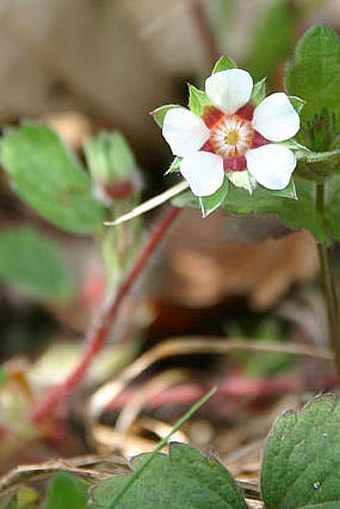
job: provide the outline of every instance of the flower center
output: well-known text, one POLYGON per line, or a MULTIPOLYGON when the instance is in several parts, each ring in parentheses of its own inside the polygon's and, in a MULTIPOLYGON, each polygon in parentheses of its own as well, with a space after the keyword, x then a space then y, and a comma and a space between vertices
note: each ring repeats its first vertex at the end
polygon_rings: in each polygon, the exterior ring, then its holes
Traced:
POLYGON ((243 155, 248 151, 252 144, 254 133, 251 122, 242 118, 237 115, 225 115, 211 128, 210 142, 214 152, 224 158, 238 157, 243 155))

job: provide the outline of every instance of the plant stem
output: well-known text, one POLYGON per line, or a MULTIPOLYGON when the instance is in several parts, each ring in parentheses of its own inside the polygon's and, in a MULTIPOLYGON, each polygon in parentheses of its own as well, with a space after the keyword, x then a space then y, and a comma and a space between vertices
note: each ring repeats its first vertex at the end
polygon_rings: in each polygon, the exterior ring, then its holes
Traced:
POLYGON ((112 294, 112 296, 103 308, 92 329, 88 334, 87 343, 80 361, 74 370, 62 384, 52 390, 33 412, 32 417, 32 421, 36 424, 40 423, 51 416, 58 404, 76 388, 86 374, 93 360, 103 347, 106 341, 123 302, 143 270, 151 256, 175 219, 179 213, 180 208, 170 207, 160 219, 150 234, 140 252, 139 256, 117 292, 112 294))
MULTIPOLYGON (((327 311, 328 323, 329 344, 333 352, 337 376, 337 385, 340 385, 340 325, 339 306, 333 268, 330 253, 330 248, 323 243, 318 243, 318 251, 320 266, 321 283, 327 311)), ((320 213, 324 215, 325 188, 323 183, 317 185, 316 205, 320 213)))

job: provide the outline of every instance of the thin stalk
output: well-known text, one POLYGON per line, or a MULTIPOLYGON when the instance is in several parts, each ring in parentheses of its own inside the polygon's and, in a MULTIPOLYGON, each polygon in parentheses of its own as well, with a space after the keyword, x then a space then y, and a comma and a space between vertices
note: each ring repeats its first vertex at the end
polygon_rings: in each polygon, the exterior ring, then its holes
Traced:
MULTIPOLYGON (((329 343, 334 355, 334 359, 337 375, 337 384, 340 385, 340 324, 339 305, 334 275, 333 267, 330 254, 330 248, 323 243, 318 243, 318 251, 320 266, 320 271, 321 283, 327 311, 329 343)), ((324 184, 317 184, 316 205, 320 213, 324 214, 325 198, 325 189, 324 184)))
POLYGON ((107 301, 88 336, 85 349, 77 366, 64 382, 52 390, 33 412, 32 417, 32 421, 36 424, 40 423, 51 416, 61 401, 73 391, 83 379, 94 359, 101 350, 105 344, 122 304, 134 285, 161 240, 179 213, 179 209, 171 206, 160 219, 149 235, 134 264, 117 292, 111 294, 111 298, 107 301))

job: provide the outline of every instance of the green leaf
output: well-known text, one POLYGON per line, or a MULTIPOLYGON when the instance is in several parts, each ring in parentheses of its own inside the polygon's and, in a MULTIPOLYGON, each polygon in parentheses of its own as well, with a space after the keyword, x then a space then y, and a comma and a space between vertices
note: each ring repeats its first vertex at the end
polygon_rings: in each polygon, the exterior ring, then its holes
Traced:
POLYGON ((203 218, 205 218, 219 208, 224 202, 227 196, 229 189, 229 181, 225 178, 222 186, 218 190, 217 192, 212 195, 199 198, 199 203, 201 210, 203 218))
POLYGON ((306 103, 301 113, 302 129, 299 135, 300 141, 316 151, 325 151, 329 149, 329 144, 340 129, 340 44, 336 33, 327 26, 319 25, 308 30, 297 44, 294 62, 288 65, 286 73, 286 86, 289 94, 303 98, 306 103))
POLYGON ((104 217, 104 210, 92 197, 91 185, 89 177, 85 172, 77 158, 64 144, 55 132, 48 128, 34 123, 28 123, 18 128, 8 130, 1 142, 1 159, 3 167, 12 179, 17 193, 21 199, 43 217, 55 225, 67 231, 80 234, 92 233, 100 228, 104 217))
POLYGON ((188 83, 189 93, 189 108, 192 112, 200 117, 202 117, 205 108, 212 104, 207 95, 202 91, 198 89, 194 86, 188 83))
POLYGON ((250 100, 253 104, 255 107, 261 103, 265 97, 266 93, 266 78, 263 78, 263 79, 257 82, 253 87, 253 88, 250 100))
MULTIPOLYGON (((313 400, 298 414, 292 411, 288 411, 278 420, 270 434, 264 452, 261 480, 262 494, 267 509, 290 509, 312 507, 318 504, 333 503, 340 504, 340 404, 333 396, 321 396, 313 400)), ((328 504, 320 507, 329 509, 334 506, 328 504)))
POLYGON ((287 0, 277 0, 265 10, 265 14, 256 31, 256 35, 252 43, 252 49, 248 58, 248 65, 246 65, 255 80, 260 79, 264 76, 269 76, 273 74, 273 70, 288 56, 291 50, 294 32, 294 23, 291 6, 287 0))
POLYGON ((17 229, 5 230, 0 233, 0 277, 8 283, 17 285, 36 298, 52 301, 63 301, 69 299, 72 294, 72 283, 70 275, 56 244, 38 232, 35 228, 22 227, 17 229))
POLYGON ((273 213, 278 215, 284 224, 295 229, 307 229, 313 234, 316 239, 326 242, 330 242, 330 236, 323 216, 316 210, 315 203, 315 191, 313 183, 303 179, 295 179, 297 199, 289 199, 294 197, 294 190, 289 187, 281 191, 270 191, 258 185, 251 196, 243 189, 231 186, 225 202, 224 208, 229 212, 241 215, 258 214, 260 215, 273 213))
POLYGON ((231 58, 225 55, 222 55, 213 67, 212 74, 222 71, 236 68, 238 67, 235 61, 231 58))
MULTIPOLYGON (((143 471, 138 479, 115 507, 117 509, 134 509, 138 508, 157 509, 192 509, 246 509, 247 507, 239 488, 227 470, 213 457, 206 458, 188 445, 176 443, 171 443, 169 456, 159 453, 143 471)), ((92 491, 92 498, 96 509, 105 508, 114 495, 122 486, 126 480, 126 476, 116 476, 102 483, 92 491)), ((144 454, 135 459, 132 464, 134 469, 138 468, 143 462, 147 461, 149 454, 144 454)))
POLYGON ((168 105, 165 105, 157 108, 150 113, 159 127, 162 128, 163 126, 164 118, 167 112, 171 109, 177 108, 181 108, 181 106, 179 105, 172 104, 168 105))
POLYGON ((319 504, 316 504, 304 506, 301 508, 298 509, 339 509, 339 502, 337 501, 334 502, 327 502, 319 504))
POLYGON ((337 150, 329 152, 322 152, 318 153, 304 150, 305 149, 299 150, 297 147, 297 154, 298 162, 296 172, 298 176, 318 182, 322 182, 330 177, 335 173, 340 173, 340 150, 337 150))
POLYGON ((53 478, 49 486, 45 500, 42 504, 41 509, 64 509, 68 508, 77 509, 88 509, 87 500, 88 499, 84 485, 72 475, 66 472, 58 472, 53 478))

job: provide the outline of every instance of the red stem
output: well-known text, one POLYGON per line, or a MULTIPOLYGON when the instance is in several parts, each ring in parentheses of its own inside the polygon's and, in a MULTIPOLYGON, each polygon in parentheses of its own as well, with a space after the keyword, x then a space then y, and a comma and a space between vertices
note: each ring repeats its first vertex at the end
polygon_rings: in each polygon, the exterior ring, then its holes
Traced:
POLYGON ((125 298, 128 294, 146 265, 150 257, 174 220, 177 216, 180 210, 174 207, 170 207, 161 218, 149 235, 135 263, 127 275, 115 297, 104 306, 92 330, 89 332, 86 344, 81 360, 74 370, 65 381, 51 391, 32 413, 32 419, 33 423, 38 424, 51 416, 62 399, 69 395, 77 386, 82 380, 95 357, 101 350, 105 343, 117 316, 119 310, 125 298))

